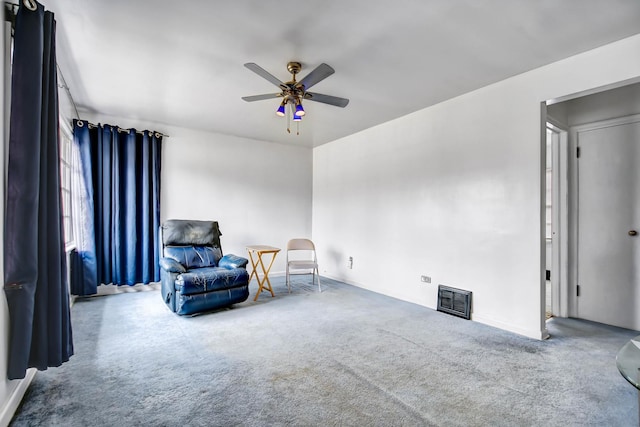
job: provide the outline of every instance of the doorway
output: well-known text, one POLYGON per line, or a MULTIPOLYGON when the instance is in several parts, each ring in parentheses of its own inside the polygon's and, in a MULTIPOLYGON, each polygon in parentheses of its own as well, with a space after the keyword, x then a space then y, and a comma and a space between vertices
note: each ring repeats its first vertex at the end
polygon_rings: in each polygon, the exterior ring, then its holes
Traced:
POLYGON ((547 103, 547 121, 559 129, 559 151, 550 142, 552 173, 551 204, 551 248, 548 252, 552 265, 550 273, 551 312, 553 316, 581 318, 603 323, 640 330, 640 309, 640 251, 640 239, 630 239, 629 231, 635 230, 640 234, 640 218, 636 218, 629 212, 640 212, 640 173, 635 172, 640 150, 640 83, 634 83, 599 92, 591 91, 590 95, 575 97, 561 102, 551 101, 547 103), (621 234, 618 229, 625 228, 621 234))

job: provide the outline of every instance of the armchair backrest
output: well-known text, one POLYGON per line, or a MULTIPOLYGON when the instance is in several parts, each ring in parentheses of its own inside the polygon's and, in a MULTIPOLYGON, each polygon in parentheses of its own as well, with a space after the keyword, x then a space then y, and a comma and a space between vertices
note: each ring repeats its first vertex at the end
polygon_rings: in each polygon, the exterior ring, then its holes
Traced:
POLYGON ((174 219, 165 221, 160 230, 161 234, 162 250, 163 256, 174 259, 183 265, 187 269, 200 267, 217 266, 218 262, 222 256, 222 251, 220 241, 220 237, 222 234, 219 229, 217 221, 179 220, 174 219))
POLYGON ((210 246, 221 247, 219 238, 222 234, 219 229, 218 221, 180 220, 172 219, 164 222, 161 227, 162 235, 162 241, 164 246, 210 246))

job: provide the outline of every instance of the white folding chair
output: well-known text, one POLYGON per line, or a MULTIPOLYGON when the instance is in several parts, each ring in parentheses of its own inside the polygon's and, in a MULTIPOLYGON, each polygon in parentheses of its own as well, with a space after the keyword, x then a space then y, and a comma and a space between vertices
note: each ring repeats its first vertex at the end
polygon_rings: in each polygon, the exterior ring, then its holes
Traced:
POLYGON ((308 239, 298 238, 296 239, 292 239, 288 242, 287 247, 286 280, 289 292, 291 291, 290 282, 290 275, 295 274, 313 274, 312 283, 317 280, 319 292, 321 292, 319 273, 315 247, 314 243, 308 239), (296 270, 303 270, 306 272, 300 273, 292 273, 296 270))

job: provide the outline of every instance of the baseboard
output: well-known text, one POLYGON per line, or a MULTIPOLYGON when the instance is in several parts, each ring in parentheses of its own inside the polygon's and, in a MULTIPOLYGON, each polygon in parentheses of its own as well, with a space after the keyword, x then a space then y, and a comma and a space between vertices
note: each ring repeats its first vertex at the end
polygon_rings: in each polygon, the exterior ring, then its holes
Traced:
POLYGON ((121 286, 113 285, 102 285, 98 286, 96 295, 100 296, 107 295, 121 294, 124 293, 141 292, 159 290, 160 288, 160 283, 158 282, 156 283, 151 283, 147 285, 139 284, 132 286, 125 285, 121 286))
POLYGON ((387 296, 390 296, 379 292, 377 292, 368 288, 362 284, 361 283, 350 280, 345 277, 340 276, 336 276, 328 274, 324 271, 321 275, 321 277, 325 277, 329 279, 337 281, 353 286, 367 290, 387 296))
MULTIPOLYGON (((268 276, 269 278, 276 277, 282 277, 286 276, 286 271, 282 270, 284 271, 270 271, 268 276)), ((262 278, 263 277, 263 273, 259 268, 258 271, 260 274, 260 278, 262 278)), ((253 273, 252 272, 249 265, 248 270, 249 274, 253 273)), ((254 280, 256 279, 251 279, 254 280)))
POLYGON ((27 370, 26 374, 24 379, 11 381, 10 384, 16 383, 13 390, 9 392, 8 398, 0 408, 0 427, 7 427, 20 404, 25 394, 37 371, 34 367, 27 370))
POLYGON ((549 335, 546 329, 540 330, 530 330, 517 327, 514 327, 513 324, 497 320, 486 316, 480 315, 474 313, 472 316, 472 320, 490 326, 510 332, 525 336, 531 338, 539 340, 547 339, 549 335))
MULTIPOLYGON (((161 286, 159 282, 155 282, 146 285, 142 284, 137 284, 133 286, 124 285, 120 286, 114 285, 102 285, 98 286, 97 291, 97 296, 113 295, 117 294, 141 292, 159 290, 161 286)), ((269 273, 269 277, 278 277, 285 276, 286 271, 273 271, 269 273)), ((260 276, 262 279, 262 272, 260 272, 260 276)))
MULTIPOLYGON (((471 316, 471 321, 474 321, 503 330, 511 332, 531 338, 539 340, 544 340, 550 337, 546 328, 539 331, 537 330, 533 331, 515 327, 510 323, 499 321, 492 318, 483 316, 473 312, 471 316)), ((368 288, 359 283, 346 279, 343 277, 334 276, 324 273, 323 276, 331 279, 374 292, 393 298, 399 299, 407 302, 420 305, 420 304, 416 302, 395 297, 391 295, 368 288)), ((430 307, 425 306, 426 308, 437 309, 434 307, 430 307)))

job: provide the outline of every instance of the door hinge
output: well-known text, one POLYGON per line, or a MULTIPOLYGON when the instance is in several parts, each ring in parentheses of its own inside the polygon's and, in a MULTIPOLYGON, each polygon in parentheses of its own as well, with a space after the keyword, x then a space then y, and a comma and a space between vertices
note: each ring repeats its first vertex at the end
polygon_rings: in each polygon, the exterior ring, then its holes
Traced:
POLYGON ((577 291, 576 296, 578 296, 579 298, 580 294, 580 285, 577 285, 577 291))
POLYGON ((576 154, 577 158, 580 158, 581 151, 581 147, 579 146, 577 147, 576 148, 576 154))

